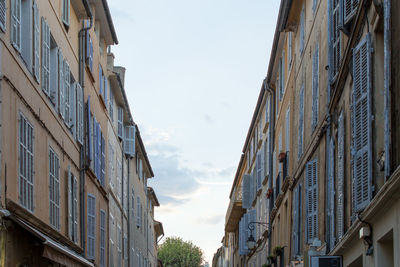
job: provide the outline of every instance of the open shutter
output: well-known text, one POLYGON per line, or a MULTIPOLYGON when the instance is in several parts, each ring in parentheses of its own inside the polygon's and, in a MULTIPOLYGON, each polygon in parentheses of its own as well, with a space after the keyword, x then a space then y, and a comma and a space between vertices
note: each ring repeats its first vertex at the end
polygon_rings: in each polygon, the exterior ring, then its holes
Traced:
POLYGON ((21 0, 12 0, 11 3, 11 37, 12 45, 19 51, 21 51, 21 0))
POLYGON ((76 120, 77 128, 76 126, 77 135, 77 139, 80 144, 83 144, 83 134, 84 130, 83 121, 83 113, 84 115, 83 106, 83 97, 84 97, 83 93, 83 89, 79 83, 76 83, 76 93, 77 99, 76 103, 77 105, 76 116, 76 120))
POLYGON ((42 48, 42 89, 49 97, 50 95, 50 30, 49 26, 44 18, 42 17, 42 48))
POLYGON ((300 54, 302 54, 304 50, 305 40, 305 10, 303 6, 300 17, 300 54))
POLYGON ((299 193, 299 188, 298 186, 294 189, 293 194, 292 214, 292 220, 293 224, 292 229, 292 243, 293 241, 292 250, 293 250, 292 253, 293 256, 297 256, 298 254, 298 237, 299 239, 298 232, 298 226, 299 228, 298 221, 298 209, 299 201, 298 203, 299 193))
POLYGON ((70 0, 63 0, 62 15, 62 20, 65 25, 69 26, 70 22, 70 0))
POLYGON ((3 32, 7 31, 6 30, 6 1, 4 0, 0 0, 0 27, 3 32))
POLYGON ((71 87, 70 82, 70 68, 68 63, 64 58, 63 66, 64 64, 64 109, 64 113, 62 114, 66 124, 69 127, 71 123, 70 114, 71 104, 70 100, 71 96, 71 92, 70 87, 71 87))
POLYGON ((73 195, 72 193, 73 201, 73 224, 73 241, 76 243, 78 243, 78 233, 77 235, 78 227, 78 182, 76 177, 73 177, 73 195))
POLYGON ((250 188, 251 176, 247 174, 245 174, 243 175, 242 188, 242 206, 245 210, 246 209, 251 207, 250 198, 250 188))
POLYGON ((34 33, 33 43, 34 47, 33 68, 34 78, 35 76, 36 81, 40 82, 40 31, 40 27, 39 12, 38 7, 36 3, 36 1, 34 1, 33 6, 33 14, 34 28, 33 35, 34 33))
POLYGON ((118 116, 117 133, 119 138, 123 139, 123 108, 119 106, 118 107, 118 116))
POLYGON ((104 91, 103 84, 103 70, 101 65, 99 63, 99 79, 98 79, 100 91, 100 94, 103 98, 103 92, 104 94, 103 89, 104 91))
POLYGON ((101 179, 100 181, 103 186, 105 185, 105 167, 106 169, 105 163, 106 165, 105 158, 105 140, 103 135, 101 132, 101 179))
POLYGON ((75 83, 71 85, 70 94, 70 116, 69 114, 70 122, 70 129, 75 139, 77 140, 77 115, 76 117, 77 111, 77 89, 78 91, 77 84, 79 83, 75 83))
POLYGON ((65 105, 64 88, 65 84, 64 73, 64 59, 61 51, 59 48, 58 53, 58 79, 59 83, 58 85, 59 91, 58 89, 59 99, 59 112, 62 118, 64 119, 65 105))
POLYGON ((269 161, 270 157, 269 152, 269 137, 267 137, 266 141, 264 143, 264 169, 265 175, 263 176, 268 176, 270 175, 269 164, 270 164, 269 161))
POLYGON ((131 156, 132 158, 135 154, 135 126, 125 126, 124 146, 125 154, 131 156))
POLYGON ((353 17, 356 13, 358 7, 359 1, 360 0, 343 0, 344 22, 347 23, 353 18, 353 17))
POLYGON ((299 122, 298 141, 298 158, 300 159, 303 153, 303 142, 304 124, 304 84, 303 84, 300 91, 299 102, 299 122))
POLYGON ((317 125, 318 119, 318 112, 319 84, 319 46, 318 43, 315 47, 315 49, 313 57, 313 68, 312 95, 312 129, 314 130, 317 125))
POLYGON ((88 161, 88 166, 92 160, 92 148, 91 146, 92 142, 92 138, 91 134, 92 132, 91 115, 91 111, 90 96, 88 96, 87 105, 87 115, 86 113, 87 119, 87 134, 86 132, 87 140, 87 146, 86 144, 87 150, 87 155, 86 155, 89 162, 88 161))
POLYGON ((256 190, 257 192, 260 188, 261 190, 262 176, 262 164, 261 157, 262 151, 260 151, 257 153, 256 164, 256 171, 257 169, 256 178, 256 190))
POLYGON ((307 239, 307 243, 311 244, 316 237, 317 239, 318 227, 318 210, 317 203, 318 199, 317 190, 317 160, 312 161, 307 163, 306 167, 307 185, 306 207, 307 211, 307 225, 306 229, 307 239))
POLYGON ((140 218, 141 220, 140 215, 140 198, 141 197, 137 196, 137 210, 136 208, 137 212, 136 219, 136 223, 137 227, 140 227, 140 218))
POLYGON ((338 166, 337 170, 338 172, 337 177, 338 181, 337 182, 338 186, 337 190, 338 194, 337 201, 338 201, 337 206, 337 235, 340 240, 344 233, 344 179, 345 157, 344 159, 345 153, 345 143, 344 136, 345 130, 344 117, 343 110, 340 114, 338 122, 338 157, 337 162, 338 166))
POLYGON ((372 153, 371 104, 371 44, 369 33, 357 46, 353 51, 353 108, 352 112, 353 120, 352 124, 353 136, 353 147, 352 151, 353 163, 353 184, 354 212, 358 212, 364 209, 368 204, 372 197, 372 153))
POLYGON ((332 250, 335 244, 335 189, 335 181, 334 172, 335 168, 334 163, 335 147, 333 138, 331 136, 331 140, 329 141, 328 160, 328 167, 329 165, 328 172, 328 205, 329 227, 329 250, 332 250))
POLYGON ((330 32, 330 45, 331 49, 330 62, 330 69, 331 83, 335 80, 337 75, 339 71, 341 56, 341 30, 340 30, 342 22, 342 17, 341 0, 332 0, 331 6, 332 10, 330 11, 331 15, 330 24, 331 29, 330 32))
POLYGON ((73 195, 72 190, 73 192, 73 187, 72 180, 73 182, 72 176, 71 169, 69 165, 68 170, 67 182, 68 188, 68 234, 70 239, 72 240, 73 236, 73 195))

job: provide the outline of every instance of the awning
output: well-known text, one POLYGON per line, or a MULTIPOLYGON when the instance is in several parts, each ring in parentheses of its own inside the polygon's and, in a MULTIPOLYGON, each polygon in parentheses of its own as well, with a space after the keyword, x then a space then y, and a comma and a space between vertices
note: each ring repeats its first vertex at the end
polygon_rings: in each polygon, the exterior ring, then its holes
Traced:
POLYGON ((26 223, 20 219, 12 215, 12 220, 19 224, 23 228, 30 232, 39 239, 43 241, 44 249, 43 253, 43 257, 47 258, 57 263, 67 266, 77 267, 82 265, 92 267, 94 267, 94 264, 87 260, 83 257, 69 248, 57 242, 33 227, 26 223))

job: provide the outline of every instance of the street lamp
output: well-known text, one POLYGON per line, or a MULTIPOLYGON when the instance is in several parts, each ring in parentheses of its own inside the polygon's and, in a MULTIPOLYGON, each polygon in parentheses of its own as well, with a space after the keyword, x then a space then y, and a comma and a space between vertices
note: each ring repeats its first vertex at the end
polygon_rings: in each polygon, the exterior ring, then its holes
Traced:
POLYGON ((264 225, 268 227, 269 225, 268 223, 258 222, 251 222, 247 224, 250 231, 250 235, 246 242, 248 249, 252 250, 254 249, 256 245, 256 241, 252 234, 252 232, 255 228, 254 224, 264 225))

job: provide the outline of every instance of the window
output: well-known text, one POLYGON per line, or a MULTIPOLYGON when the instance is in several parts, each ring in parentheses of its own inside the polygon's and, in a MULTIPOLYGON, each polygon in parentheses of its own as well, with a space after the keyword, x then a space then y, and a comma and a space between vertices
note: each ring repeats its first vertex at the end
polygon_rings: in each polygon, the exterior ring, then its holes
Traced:
POLYGON ((62 20, 64 24, 64 25, 69 26, 70 22, 70 0, 62 0, 63 4, 62 9, 62 20))
POLYGON ((77 179, 72 173, 70 167, 68 169, 68 229, 69 237, 73 242, 78 243, 78 235, 77 231, 78 223, 78 184, 77 179))
POLYGON ((303 143, 304 125, 304 84, 303 84, 300 91, 299 102, 299 120, 298 139, 298 159, 300 159, 303 154, 303 143))
POLYGON ((0 28, 4 33, 6 30, 6 1, 4 0, 0 0, 0 28))
POLYGON ((95 259, 95 252, 96 240, 95 242, 96 237, 95 233, 96 225, 96 199, 94 195, 88 194, 87 201, 87 258, 90 259, 95 259))
POLYGON ((20 204, 28 210, 32 212, 34 211, 34 131, 33 127, 24 116, 20 112, 19 121, 19 196, 20 204))
POLYGON ((133 157, 135 154, 135 126, 133 125, 131 126, 125 126, 125 133, 124 146, 125 154, 131 156, 129 157, 133 157))
POLYGON ((315 49, 313 57, 313 71, 312 76, 313 78, 312 83, 312 128, 314 131, 316 127, 318 122, 318 116, 319 90, 319 46, 318 43, 315 47, 315 49))
POLYGON ((117 130, 117 134, 119 138, 123 139, 123 108, 120 106, 118 106, 118 115, 117 130))
POLYGON ((318 238, 318 193, 317 188, 318 190, 317 184, 318 178, 317 159, 311 161, 306 164, 306 202, 307 222, 306 220, 307 225, 306 230, 307 238, 306 240, 308 244, 312 244, 313 240, 318 238))
POLYGON ((327 153, 328 157, 327 162, 328 169, 327 170, 327 188, 328 186, 327 195, 327 209, 326 218, 328 223, 326 232, 327 238, 327 250, 330 251, 334 248, 335 244, 335 168, 334 164, 335 148, 334 138, 331 136, 329 136, 327 147, 327 153))
POLYGON ((300 55, 304 52, 305 40, 305 10, 303 6, 300 17, 300 55))
POLYGON ((59 159, 55 152, 50 147, 49 152, 49 182, 50 198, 49 209, 50 223, 55 229, 60 230, 60 183, 59 174, 60 164, 59 159))
POLYGON ((40 51, 40 28, 39 11, 36 3, 34 0, 33 7, 33 73, 36 80, 38 83, 40 80, 40 51))
MULTIPOLYGON (((59 54, 60 52, 54 39, 51 35, 49 31, 48 33, 50 36, 50 50, 48 55, 49 57, 49 71, 48 73, 49 77, 48 86, 49 84, 50 99, 56 111, 58 111, 59 103, 59 84, 58 80, 59 70, 58 72, 59 66, 59 54)), ((47 71, 44 69, 42 69, 42 71, 47 71)), ((43 79, 42 82, 43 84, 43 79)))
POLYGON ((372 198, 372 129, 371 120, 372 122, 371 93, 372 82, 371 79, 371 42, 369 33, 353 50, 353 72, 352 113, 352 139, 353 145, 352 149, 353 175, 353 193, 354 213, 359 212, 367 206, 372 198))
POLYGON ((301 214, 302 200, 302 185, 298 184, 294 190, 293 195, 293 199, 292 218, 293 222, 292 231, 292 240, 293 244, 292 248, 293 250, 292 255, 295 257, 300 256, 301 252, 301 243, 302 238, 301 237, 302 229, 301 224, 302 218, 301 214))
POLYGON ((106 243, 106 233, 105 229, 106 225, 106 217, 105 212, 104 210, 100 210, 100 265, 101 267, 105 267, 106 265, 106 257, 105 253, 106 243))

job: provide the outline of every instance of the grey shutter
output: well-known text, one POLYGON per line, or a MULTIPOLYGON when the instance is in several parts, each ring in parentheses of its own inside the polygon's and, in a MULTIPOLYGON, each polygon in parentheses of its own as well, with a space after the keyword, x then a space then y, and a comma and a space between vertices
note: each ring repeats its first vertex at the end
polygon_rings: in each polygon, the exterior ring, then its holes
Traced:
POLYGON ((331 60, 330 64, 331 78, 333 82, 337 75, 339 71, 341 56, 341 33, 340 29, 341 23, 341 3, 340 5, 341 0, 332 0, 332 9, 330 12, 332 13, 332 17, 330 21, 331 27, 331 32, 330 37, 331 35, 330 47, 332 47, 330 60, 331 60))
POLYGON ((77 94, 80 93, 76 91, 78 90, 77 85, 79 83, 75 83, 71 85, 70 94, 70 116, 69 114, 70 120, 70 129, 75 139, 77 140, 77 115, 76 117, 77 111, 77 94))
POLYGON ((12 0, 11 3, 11 41, 13 46, 19 51, 21 51, 21 0, 12 0))
POLYGON ((140 227, 140 218, 141 220, 140 216, 141 218, 140 213, 140 198, 141 197, 137 196, 137 210, 136 223, 137 227, 140 227))
POLYGON ((84 125, 83 118, 84 114, 83 105, 83 100, 84 96, 83 93, 83 89, 79 83, 76 83, 76 93, 77 99, 76 103, 77 103, 76 117, 76 121, 77 127, 76 126, 77 135, 77 139, 79 143, 83 145, 83 139, 84 125))
POLYGON ((255 181, 255 176, 256 170, 255 172, 254 168, 250 175, 250 195, 249 204, 250 208, 252 207, 252 203, 254 199, 255 184, 254 179, 255 181))
POLYGON ((135 155, 135 126, 125 126, 124 146, 125 154, 126 154, 132 157, 135 155))
POLYGON ((59 112, 62 118, 64 119, 65 106, 64 89, 65 84, 64 73, 64 59, 62 53, 60 49, 58 49, 58 85, 59 91, 58 89, 59 101, 59 112))
POLYGON ((262 176, 262 161, 261 159, 262 151, 259 151, 256 156, 256 175, 256 190, 257 192, 260 188, 261 190, 262 176))
POLYGON ((100 122, 98 122, 98 126, 97 139, 98 143, 97 144, 97 154, 98 152, 97 159, 97 177, 101 183, 102 169, 101 171, 102 166, 101 161, 102 163, 102 133, 101 129, 100 122))
POLYGON ((299 229, 298 220, 298 209, 299 201, 298 203, 299 193, 299 187, 297 186, 294 190, 293 195, 292 214, 292 220, 293 224, 292 229, 292 243, 293 241, 292 250, 293 250, 292 253, 293 256, 297 256, 299 248, 298 247, 298 238, 299 240, 298 233, 299 229))
POLYGON ((371 44, 369 33, 357 46, 353 51, 353 105, 352 110, 353 120, 352 124, 353 132, 353 149, 352 153, 353 159, 353 194, 355 208, 354 212, 358 212, 364 209, 372 198, 372 153, 371 104, 371 44))
POLYGON ((301 12, 300 19, 300 54, 302 54, 304 50, 305 40, 305 8, 303 7, 301 12))
POLYGON ((338 173, 337 177, 338 181, 338 190, 337 188, 338 193, 337 202, 338 200, 337 207, 337 235, 340 240, 344 233, 344 178, 345 170, 344 172, 345 164, 345 141, 344 136, 345 130, 344 117, 343 110, 340 114, 338 122, 338 157, 337 161, 338 167, 337 169, 338 173))
POLYGON ((105 186, 105 171, 106 167, 105 154, 106 153, 105 150, 106 150, 105 145, 106 144, 105 141, 103 134, 101 132, 101 179, 100 181, 103 186, 105 186))
POLYGON ((264 167, 265 175, 263 176, 270 176, 270 171, 269 167, 270 163, 269 161, 270 157, 269 152, 269 138, 268 136, 264 144, 264 167))
MULTIPOLYGON (((265 141, 261 147, 260 156, 261 159, 260 160, 261 176, 261 184, 265 178, 265 141)), ((263 185, 260 185, 260 189, 262 186, 263 185)))
POLYGON ((103 98, 104 100, 104 96, 103 93, 104 95, 103 89, 104 91, 103 84, 103 70, 100 64, 99 65, 99 78, 98 83, 99 81, 100 94, 103 98))
POLYGON ((71 93, 70 86, 71 88, 70 81, 70 68, 68 63, 65 58, 63 63, 64 67, 64 98, 63 96, 64 101, 63 106, 64 104, 64 113, 62 114, 66 124, 69 127, 71 123, 70 112, 71 107, 70 98, 71 93))
POLYGON ((335 189, 335 181, 334 172, 335 168, 334 163, 335 147, 333 138, 331 136, 331 140, 329 141, 328 160, 328 167, 329 165, 328 172, 328 205, 329 227, 329 249, 332 250, 335 244, 335 189))
POLYGON ((95 244, 96 246, 95 237, 95 228, 96 224, 95 213, 96 209, 95 205, 95 196, 88 194, 87 203, 87 211, 88 217, 87 226, 87 258, 90 259, 95 259, 95 244))
POLYGON ((0 27, 3 32, 7 31, 6 30, 6 1, 4 0, 0 0, 0 27))
POLYGON ((122 140, 123 138, 123 111, 122 107, 118 106, 118 115, 117 130, 118 138, 119 136, 122 140))
MULTIPOLYGON (((290 147, 290 109, 289 107, 286 114, 285 123, 286 123, 285 128, 285 136, 286 154, 289 151, 290 147)), ((286 160, 287 162, 288 160, 288 154, 286 160)))
POLYGON ((319 84, 319 46, 318 43, 315 47, 315 49, 313 57, 313 73, 312 94, 312 127, 313 131, 316 128, 318 120, 318 112, 319 84))
POLYGON ((36 80, 36 81, 40 82, 40 51, 40 27, 39 12, 38 7, 35 1, 34 0, 33 9, 33 14, 34 28, 33 35, 34 33, 33 43, 34 47, 33 68, 34 76, 36 80))
POLYGON ((50 30, 49 26, 44 18, 42 16, 42 82, 42 89, 49 97, 50 95, 50 30))
POLYGON ((72 240, 73 238, 73 179, 70 166, 68 166, 67 184, 68 186, 68 234, 70 239, 72 240))
POLYGON ((106 222, 106 217, 105 212, 104 210, 100 210, 100 266, 103 267, 105 266, 105 256, 106 236, 105 232, 106 222))
POLYGON ((300 91, 299 102, 299 122, 298 141, 298 158, 300 159, 303 153, 303 142, 304 124, 304 84, 303 84, 300 91))
POLYGON ((306 201, 307 219, 307 228, 306 226, 307 242, 310 244, 317 237, 318 231, 318 208, 317 204, 318 200, 317 183, 317 162, 318 161, 314 160, 307 163, 306 167, 307 187, 306 201))
POLYGON ((360 0, 343 0, 344 2, 343 1, 344 7, 343 5, 344 17, 344 22, 347 23, 349 22, 356 13, 358 7, 359 1, 360 0))
POLYGON ((92 160, 92 145, 91 147, 92 141, 92 137, 91 132, 92 134, 91 113, 90 96, 88 96, 87 105, 87 110, 86 108, 87 114, 87 146, 86 144, 87 150, 87 156, 89 163, 88 161, 89 166, 92 160))
POLYGON ((62 20, 65 25, 69 26, 70 22, 70 0, 63 0, 62 13, 62 20))
POLYGON ((250 188, 251 176, 247 174, 245 174, 243 175, 242 188, 242 206, 245 210, 246 209, 251 207, 250 196, 250 188))
POLYGON ((73 193, 72 195, 73 199, 73 241, 76 243, 78 243, 78 201, 78 182, 76 177, 73 177, 73 189, 72 187, 73 193))

